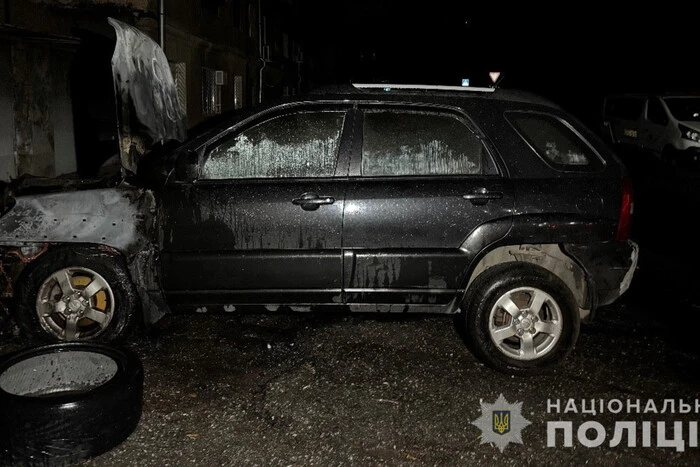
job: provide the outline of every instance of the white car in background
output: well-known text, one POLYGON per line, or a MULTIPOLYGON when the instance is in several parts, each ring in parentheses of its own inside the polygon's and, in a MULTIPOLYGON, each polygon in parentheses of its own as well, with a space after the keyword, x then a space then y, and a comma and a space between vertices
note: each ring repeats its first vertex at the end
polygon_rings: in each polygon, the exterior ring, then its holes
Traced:
POLYGON ((643 95, 638 94, 619 94, 607 96, 604 101, 603 110, 603 131, 613 145, 625 148, 649 152, 664 161, 676 165, 696 165, 700 159, 700 95, 672 94, 643 95))

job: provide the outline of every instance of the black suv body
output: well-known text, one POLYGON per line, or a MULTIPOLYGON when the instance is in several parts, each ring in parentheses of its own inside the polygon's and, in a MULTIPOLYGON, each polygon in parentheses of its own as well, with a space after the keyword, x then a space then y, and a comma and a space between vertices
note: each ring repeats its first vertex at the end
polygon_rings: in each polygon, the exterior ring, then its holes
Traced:
POLYGON ((460 90, 361 85, 287 99, 220 123, 171 150, 142 159, 138 175, 113 187, 18 196, 0 219, 6 297, 14 297, 12 313, 24 332, 55 340, 114 340, 131 330, 142 313, 146 322, 154 322, 169 308, 202 311, 232 311, 239 305, 289 306, 293 311, 310 309, 460 314, 470 348, 487 364, 504 371, 524 373, 561 363, 575 345, 581 320, 589 319, 597 307, 614 302, 629 286, 637 263, 637 247, 629 238, 633 195, 623 166, 597 136, 561 108, 537 96, 503 89, 460 90))

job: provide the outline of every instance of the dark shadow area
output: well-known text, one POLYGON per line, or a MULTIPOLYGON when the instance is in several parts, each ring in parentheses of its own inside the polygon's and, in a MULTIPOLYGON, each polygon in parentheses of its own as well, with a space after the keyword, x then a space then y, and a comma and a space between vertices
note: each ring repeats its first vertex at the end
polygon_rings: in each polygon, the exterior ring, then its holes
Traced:
POLYGON ((70 73, 71 90, 72 94, 77 167, 78 174, 83 177, 91 177, 97 175, 102 164, 109 158, 119 152, 118 143, 118 129, 114 87, 111 66, 111 59, 115 45, 115 40, 86 30, 78 30, 73 32, 81 39, 81 45, 76 53, 70 73))
POLYGON ((641 152, 614 148, 629 170, 634 190, 634 212, 632 236, 640 247, 638 268, 629 291, 623 297, 626 306, 634 310, 633 318, 651 328, 655 327, 664 334, 666 342, 674 349, 700 356, 700 349, 696 344, 696 333, 700 323, 700 251, 695 243, 697 237, 696 218, 700 209, 700 169, 692 166, 675 166, 664 163, 655 156, 641 152))

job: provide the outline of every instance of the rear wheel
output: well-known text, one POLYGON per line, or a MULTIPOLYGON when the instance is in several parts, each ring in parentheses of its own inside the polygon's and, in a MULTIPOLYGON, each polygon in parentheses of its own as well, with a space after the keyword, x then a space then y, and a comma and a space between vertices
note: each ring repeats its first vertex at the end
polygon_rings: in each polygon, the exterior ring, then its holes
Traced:
POLYGON ((49 251, 27 266, 18 282, 17 297, 14 313, 15 320, 24 333, 48 341, 111 341, 124 336, 133 330, 139 313, 137 295, 122 258, 99 250, 81 247, 61 247, 49 251))
POLYGON ((561 279, 543 268, 529 264, 507 263, 490 268, 478 276, 472 284, 463 304, 467 343, 476 356, 486 364, 503 372, 515 374, 535 373, 561 364, 573 348, 579 332, 580 322, 573 296, 561 279))

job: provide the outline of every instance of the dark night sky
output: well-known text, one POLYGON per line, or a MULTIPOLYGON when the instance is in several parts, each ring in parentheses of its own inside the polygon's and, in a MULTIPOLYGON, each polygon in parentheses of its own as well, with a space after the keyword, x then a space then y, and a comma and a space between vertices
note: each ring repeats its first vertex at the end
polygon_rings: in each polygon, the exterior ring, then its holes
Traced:
POLYGON ((625 5, 609 2, 608 7, 584 7, 585 3, 564 2, 554 10, 542 7, 537 9, 490 2, 476 6, 465 2, 430 1, 421 6, 393 0, 357 1, 346 4, 315 0, 301 0, 302 13, 308 13, 301 26, 307 49, 324 58, 317 72, 318 83, 369 80, 459 84, 461 77, 469 77, 475 84, 486 84, 487 71, 503 71, 502 86, 524 89, 540 93, 577 112, 585 119, 597 112, 602 95, 611 91, 645 91, 700 90, 700 5, 665 2, 664 10, 658 5, 646 8, 642 2, 625 5))

